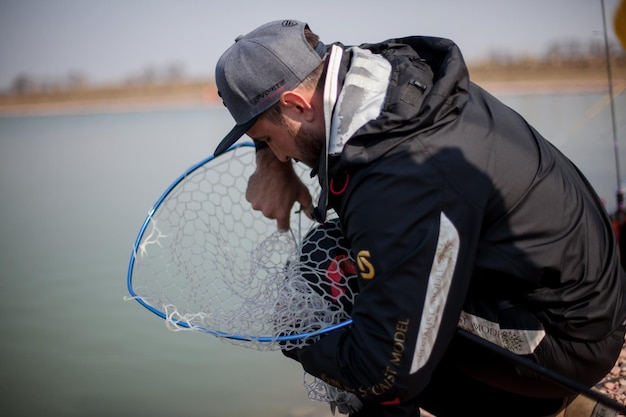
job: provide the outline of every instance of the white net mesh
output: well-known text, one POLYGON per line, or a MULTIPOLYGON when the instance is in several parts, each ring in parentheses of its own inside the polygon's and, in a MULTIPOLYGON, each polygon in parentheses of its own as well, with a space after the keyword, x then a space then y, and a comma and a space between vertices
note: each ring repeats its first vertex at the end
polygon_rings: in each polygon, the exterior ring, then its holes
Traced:
MULTIPOLYGON (((245 196, 248 178, 254 170, 254 147, 243 146, 191 169, 162 197, 148 217, 137 240, 129 269, 128 285, 133 298, 164 319, 169 329, 207 332, 233 344, 260 350, 291 349, 301 347, 317 339, 319 331, 347 321, 354 301, 356 284, 354 265, 334 215, 324 226, 317 225, 303 215, 293 215, 290 232, 277 232, 275 223, 250 208, 245 196)), ((305 374, 305 385, 310 399, 329 403, 343 412, 359 402, 355 397, 330 386, 318 379, 305 374)), ((307 184, 315 197, 317 185, 311 178, 307 184)), ((303 179, 308 178, 303 169, 296 167, 303 179)))
MULTIPOLYGON (((348 284, 355 274, 354 266, 333 215, 325 225, 319 227, 303 215, 292 215, 292 227, 290 232, 277 232, 275 223, 253 210, 245 199, 247 180, 254 169, 254 147, 243 146, 192 169, 173 186, 148 217, 137 243, 129 280, 132 295, 152 311, 164 317, 172 330, 189 329, 224 336, 223 340, 250 348, 269 350, 296 348, 308 343, 317 336, 311 333, 347 321, 354 296, 353 288, 348 284)), ((315 196, 317 184, 313 179, 308 179, 311 192, 315 196)), ((302 178, 309 178, 301 167, 302 178)))

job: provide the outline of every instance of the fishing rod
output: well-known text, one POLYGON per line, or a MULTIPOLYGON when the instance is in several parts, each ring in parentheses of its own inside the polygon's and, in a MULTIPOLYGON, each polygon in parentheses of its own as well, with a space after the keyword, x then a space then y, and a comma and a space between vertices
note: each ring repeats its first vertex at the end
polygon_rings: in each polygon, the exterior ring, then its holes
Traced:
POLYGON ((615 110, 615 102, 613 94, 613 83, 610 59, 610 51, 608 37, 605 0, 601 0, 604 38, 606 63, 608 82, 609 95, 612 127, 613 143, 615 162, 617 185, 617 191, 616 195, 617 201, 617 208, 616 212, 619 216, 623 212, 624 208, 624 196, 622 191, 620 169, 618 146, 617 132, 615 110))
POLYGON ((626 405, 621 403, 606 395, 574 380, 549 369, 525 357, 516 354, 500 346, 462 329, 457 329, 457 333, 461 336, 480 346, 487 349, 496 354, 507 359, 513 363, 524 367, 550 381, 566 389, 571 390, 596 401, 601 404, 623 414, 626 414, 626 405))

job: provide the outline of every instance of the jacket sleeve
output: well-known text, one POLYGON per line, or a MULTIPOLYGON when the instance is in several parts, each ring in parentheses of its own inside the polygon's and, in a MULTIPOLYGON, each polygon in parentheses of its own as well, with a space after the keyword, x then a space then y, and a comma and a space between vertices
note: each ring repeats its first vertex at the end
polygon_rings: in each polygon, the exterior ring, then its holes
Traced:
MULTIPOLYGON (((471 261, 480 228, 480 210, 472 205, 463 192, 447 182, 440 166, 425 157, 419 149, 410 149, 414 144, 354 174, 337 210, 340 214, 345 234, 350 242, 359 271, 359 291, 352 314, 353 325, 349 328, 331 333, 298 353, 298 358, 307 372, 362 398, 383 403, 409 400, 423 390, 455 332, 471 273, 471 261)), ((479 175, 466 163, 467 175, 479 175)))

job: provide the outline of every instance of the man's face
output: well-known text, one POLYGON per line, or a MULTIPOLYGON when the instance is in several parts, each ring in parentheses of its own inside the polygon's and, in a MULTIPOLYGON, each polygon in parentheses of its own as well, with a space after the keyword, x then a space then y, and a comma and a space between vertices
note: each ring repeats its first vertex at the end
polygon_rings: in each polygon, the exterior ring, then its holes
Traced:
POLYGON ((289 118, 282 116, 282 122, 278 124, 262 117, 257 121, 247 133, 252 138, 257 141, 263 141, 267 143, 270 148, 279 160, 286 162, 292 159, 303 162, 308 166, 312 168, 316 165, 324 145, 325 135, 324 129, 314 125, 308 125, 296 122, 289 118))

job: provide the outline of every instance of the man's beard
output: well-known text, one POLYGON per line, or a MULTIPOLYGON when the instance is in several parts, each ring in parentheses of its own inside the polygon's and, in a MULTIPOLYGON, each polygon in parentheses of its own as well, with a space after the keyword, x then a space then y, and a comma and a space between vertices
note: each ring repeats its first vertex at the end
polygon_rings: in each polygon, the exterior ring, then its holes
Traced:
POLYGON ((312 130, 307 130, 301 127, 296 131, 292 126, 288 126, 289 132, 294 137, 294 143, 300 154, 301 161, 312 169, 316 166, 325 142, 325 134, 326 133, 312 130))

